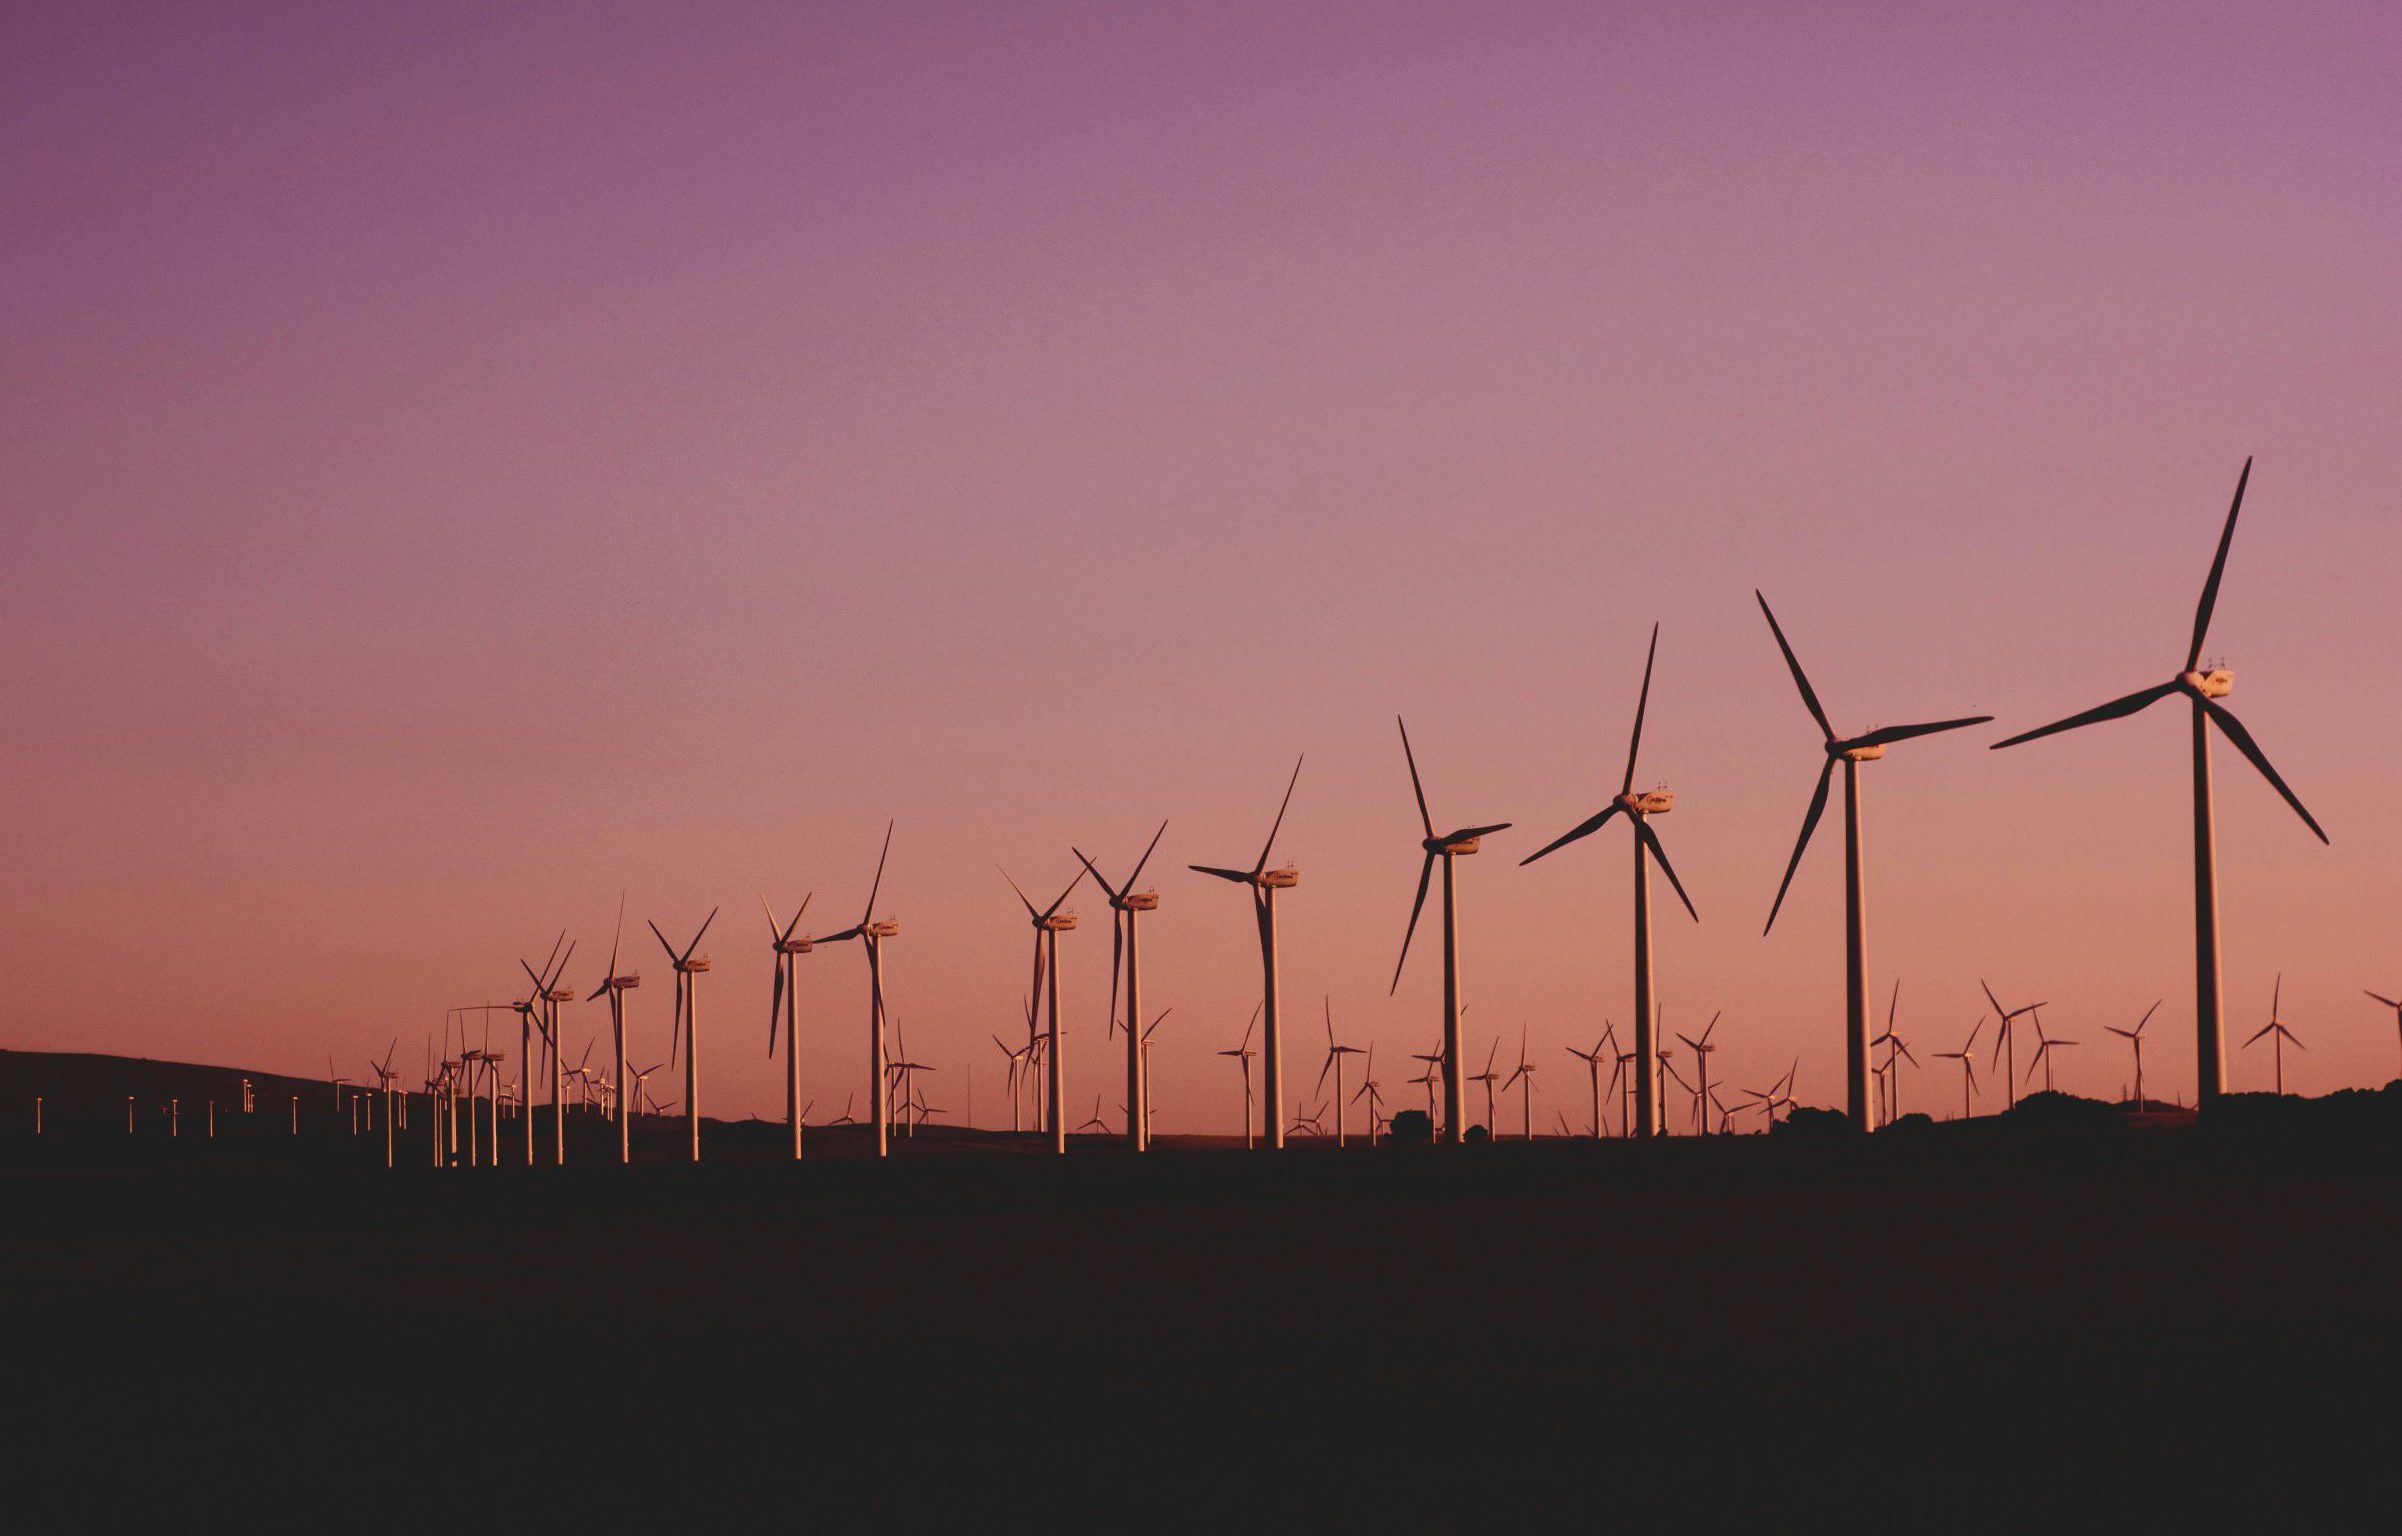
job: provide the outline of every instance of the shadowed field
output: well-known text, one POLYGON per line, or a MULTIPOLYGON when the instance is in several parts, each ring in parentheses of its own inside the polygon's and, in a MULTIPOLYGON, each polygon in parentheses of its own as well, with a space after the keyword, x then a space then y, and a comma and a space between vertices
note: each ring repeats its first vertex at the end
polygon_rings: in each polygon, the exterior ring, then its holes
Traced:
MULTIPOLYGON (((1646 1146, 1576 1143, 1248 1157, 1172 1146, 1155 1155, 979 1156, 990 1138, 931 1132, 893 1162, 458 1170, 265 1166, 236 1157, 78 1170, 67 1141, 10 1139, 0 1271, 14 1384, 1 1425, 24 1529, 89 1526, 103 1508, 251 1508, 294 1523, 339 1506, 343 1525, 621 1525, 690 1509, 712 1526, 875 1513, 906 1527, 962 1522, 1100 1529, 1595 1523, 1662 1517, 1779 1528, 1836 1517, 1953 1524, 2182 1511, 2308 1517, 2379 1477, 2401 1340, 2391 1320, 2402 1214, 2389 1135, 2290 1138, 2207 1126, 2135 1135, 1938 1134, 1816 1144, 1784 1136, 1646 1146)), ((712 1127, 735 1146, 774 1127, 712 1127)))

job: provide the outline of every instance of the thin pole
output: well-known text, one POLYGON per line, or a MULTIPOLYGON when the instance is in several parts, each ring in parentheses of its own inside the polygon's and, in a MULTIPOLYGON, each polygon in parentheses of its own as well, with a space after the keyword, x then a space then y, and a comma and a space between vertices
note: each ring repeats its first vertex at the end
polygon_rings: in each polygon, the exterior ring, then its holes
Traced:
POLYGON ((1845 889, 1846 899, 1846 1043, 1847 1112, 1854 1130, 1871 1130, 1869 1094, 1869 1031, 1866 991, 1865 926, 1862 881, 1862 831, 1857 759, 1844 757, 1844 780, 1846 831, 1845 889))
POLYGON ((2218 922, 2213 795, 2206 713, 2198 699, 2192 706, 2193 810, 2195 854, 2197 1022, 2197 1108, 2207 1110, 2225 1091, 2225 1061, 2222 1022, 2222 983, 2218 922))
POLYGON ((884 1015, 879 1003, 881 996, 880 942, 873 934, 863 934, 871 972, 871 1115, 874 1155, 880 1159, 889 1155, 889 1094, 886 1082, 886 1048, 884 1015))
POLYGON ((554 1166, 564 1166, 564 1116, 562 1042, 559 1032, 556 1002, 545 997, 546 1032, 550 1046, 550 1087, 552 1115, 554 1166))
POLYGON ((1285 1144, 1285 1126, 1280 1107, 1283 1082, 1281 1044, 1278 945, 1275 921, 1275 886, 1255 886, 1264 964, 1263 1035, 1263 1100, 1269 1107, 1260 1114, 1263 1138, 1269 1150, 1282 1150, 1285 1144))
POLYGON ((1652 933, 1646 848, 1640 836, 1634 838, 1634 962, 1635 1050, 1640 1066, 1635 1075, 1635 1135, 1648 1138, 1661 1134, 1661 1110, 1655 1090, 1654 1075, 1649 1066, 1656 1054, 1656 1026, 1652 956, 1652 933))
POLYGON ((1046 928, 1043 933, 1047 962, 1046 989, 1049 1093, 1053 1105, 1052 1128, 1055 1153, 1064 1154, 1067 1149, 1067 1131, 1063 1112, 1058 1108, 1064 1101, 1064 1071, 1060 1019, 1059 982, 1057 954, 1057 930, 1046 928))
POLYGON ((1130 908, 1126 912, 1126 991, 1128 1055, 1126 1088, 1128 1105, 1127 1141, 1131 1151, 1144 1151, 1148 1145, 1147 1083, 1140 1037, 1143 1016, 1141 1001, 1138 925, 1135 912, 1130 908))
POLYGON ((800 1074, 797 1056, 797 956, 786 954, 781 957, 786 970, 785 994, 786 1004, 785 1030, 787 1051, 787 1112, 792 1160, 801 1161, 803 1156, 803 1132, 800 1095, 800 1074))
MULTIPOLYGON (((527 1108, 530 1099, 533 1059, 532 1051, 533 1037, 532 1015, 529 1011, 521 1013, 521 1061, 519 1105, 525 1166, 532 1167, 535 1163, 534 1121, 527 1108)), ((622 1082, 622 1052, 621 1048, 620 1065, 622 1082)), ((613 995, 612 1003, 614 1012, 615 1000, 613 995)))
POLYGON ((686 1087, 685 1092, 688 1127, 688 1161, 698 1163, 701 1155, 700 1132, 700 1078, 698 1064, 697 974, 686 976, 685 1008, 686 1024, 686 1087))
POLYGON ((1462 1107, 1461 1046, 1459 1031, 1459 988, 1454 855, 1447 850, 1442 856, 1444 948, 1443 987, 1444 1023, 1443 1095, 1445 1122, 1443 1138, 1446 1144, 1457 1145, 1463 1141, 1462 1107))

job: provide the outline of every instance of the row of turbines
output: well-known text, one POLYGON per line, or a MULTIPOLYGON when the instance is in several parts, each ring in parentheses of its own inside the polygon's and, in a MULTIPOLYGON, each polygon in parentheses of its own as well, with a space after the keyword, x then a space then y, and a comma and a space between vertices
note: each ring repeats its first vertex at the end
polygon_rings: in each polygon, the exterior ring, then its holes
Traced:
MULTIPOLYGON (((2210 736, 2223 734, 2323 843, 2327 835, 2226 704, 2232 673, 2202 656, 2253 463, 2245 460, 2201 594, 2182 665, 2168 680, 1992 744, 1995 751, 2133 714, 2167 698, 2184 698, 2192 716, 2197 1103, 2206 1109, 2226 1088, 2210 736)), ((1844 816, 1845 1115, 1860 1130, 1885 1120, 1907 1047, 1891 1029, 1871 1035, 1860 768, 1901 742, 1989 723, 1991 715, 1972 715, 1843 734, 1837 730, 1763 592, 1754 596, 1821 743, 1822 759, 1808 806, 1762 933, 1772 930, 1841 772, 1844 816)), ((1057 1152, 1068 1148, 1058 938, 1078 925, 1065 903, 1088 876, 1107 894, 1112 922, 1110 1034, 1125 1036, 1124 1141, 1135 1152, 1151 1145, 1146 1050, 1161 1019, 1144 1022, 1140 918, 1158 909, 1158 892, 1138 887, 1167 827, 1164 821, 1122 882, 1112 883, 1080 848, 1070 848, 1080 867, 1055 899, 1042 906, 1003 871, 1033 930, 1026 1045, 1008 1047, 1014 1117, 1020 1084, 1037 1082, 1042 1124, 1057 1152)), ((1630 1095, 1629 1135, 1662 1135, 1665 1073, 1643 1065, 1664 1062, 1654 981, 1651 867, 1656 863, 1691 920, 1700 920, 1653 823, 1676 805, 1669 790, 1634 788, 1660 631, 1653 625, 1619 787, 1608 803, 1519 862, 1530 865, 1624 817, 1631 831, 1633 896, 1633 1042, 1615 1066, 1630 1095)), ((856 923, 821 937, 798 933, 808 898, 785 920, 766 910, 775 963, 768 1052, 783 1047, 792 1156, 802 1156, 804 1110, 798 1061, 797 961, 819 947, 858 942, 869 976, 869 1121, 875 1155, 888 1154, 897 1082, 910 1076, 889 1050, 883 947, 902 930, 877 910, 894 827, 888 825, 867 900, 856 923)), ((1464 1139, 1463 1090, 1473 1078, 1463 1074, 1458 862, 1512 824, 1499 821, 1438 833, 1405 721, 1396 720, 1422 832, 1420 874, 1389 991, 1397 992, 1425 906, 1440 872, 1441 1041, 1421 1057, 1441 1141, 1464 1139)), ((1252 904, 1261 964, 1260 1045, 1219 1053, 1240 1059, 1245 1080, 1245 1142, 1283 1147, 1287 1133, 1276 901, 1299 884, 1298 869, 1271 861, 1303 764, 1297 760, 1265 841, 1247 866, 1190 865, 1192 871, 1243 888, 1252 904), (1256 1139, 1251 1131, 1249 1075, 1256 1054, 1268 1109, 1256 1139)), ((700 1157, 699 980, 711 963, 696 951, 717 914, 713 910, 681 948, 650 923, 676 977, 670 1060, 682 1059, 690 1157, 700 1157)), ((561 981, 574 948, 562 938, 542 967, 520 962, 533 991, 512 1006, 521 1019, 521 1062, 531 1062, 537 1033, 546 1047, 554 1108, 563 1090, 557 1007, 576 997, 561 981)), ((613 940, 608 972, 584 1001, 608 1001, 616 1083, 627 1082, 624 993, 640 985, 613 940)), ((2034 1009, 2005 1010, 1987 989, 2016 1097, 2014 1022, 2034 1009)), ((1710 1114, 1707 1032, 1693 1046, 1704 1082, 1696 1091, 1695 1118, 1706 1127, 1710 1114)), ((627 1096, 614 1096, 620 1158, 628 1155, 627 1096)), ((2039 1037, 2034 1062, 2048 1070, 2053 1052, 2076 1042, 2039 1037)), ((2264 1031, 2280 1054, 2293 1037, 2275 1016, 2264 1031)), ((1582 1057, 1594 1073, 1597 1129, 1601 1043, 1582 1057)), ((1969 1071, 1974 1034, 1958 1052, 1936 1053, 1969 1071)), ((563 1116, 553 1113, 553 1156, 563 1158, 563 1116)), ((1789 1104, 1791 1073, 1774 1093, 1756 1097, 1789 1104)), ((1340 1065, 1348 1046, 1329 1052, 1341 1103, 1340 1065)), ((2141 1022, 2127 1034, 2140 1052, 2141 1022)))

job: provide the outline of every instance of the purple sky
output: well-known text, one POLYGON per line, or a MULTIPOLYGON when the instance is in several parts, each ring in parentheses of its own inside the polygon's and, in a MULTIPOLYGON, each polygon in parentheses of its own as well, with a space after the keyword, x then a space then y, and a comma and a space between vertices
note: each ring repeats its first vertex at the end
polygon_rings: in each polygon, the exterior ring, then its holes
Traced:
MULTIPOLYGON (((2211 647, 2238 671, 2235 707, 2331 832, 2325 849, 2224 749, 2220 817, 2234 1039, 2257 1027, 2282 969, 2305 1092, 2392 1076, 2396 1036, 2359 989, 2402 989, 2396 944, 2402 333, 2402 21, 2391 6, 1920 7, 1212 6, 17 8, 0 28, 0 638, 3 1042, 300 1068, 420 1041, 445 1005, 513 996, 514 960, 572 926, 587 989, 619 894, 674 933, 724 902, 705 999, 714 1110, 768 1110, 781 1080, 759 1051, 769 964, 754 891, 850 920, 891 816, 894 1007, 918 1058, 976 1070, 979 1118, 1002 1113, 993 1031, 1015 1017, 1029 935, 993 864, 1055 889, 1076 839, 1117 869, 1165 814, 1150 990, 1177 1010, 1154 1057, 1163 1131, 1232 1127, 1231 1044, 1257 990, 1241 896, 1182 867, 1249 860, 1295 752, 1310 753, 1285 839, 1305 878, 1286 907, 1288 1002, 1397 1057, 1437 1028, 1434 950, 1385 998, 1418 857, 1393 713, 1409 714, 1439 822, 1515 820, 1464 873, 1471 1041, 1530 1022, 1548 1067, 1537 1117, 1574 1102, 1562 1044, 1628 1021, 1624 830, 1522 872, 1512 866, 1614 790, 1647 627, 1665 623, 1643 774, 1680 791, 1661 832, 1706 921, 1663 925, 1660 982, 1672 1029, 1723 1009, 1721 1072, 1762 1083, 1800 1052, 1805 1099, 1839 1091, 1840 845, 1823 830, 1773 938, 1759 931, 1808 794, 1818 748, 1749 595, 1765 586, 1839 726, 1990 711, 1997 728, 1903 747, 1867 773, 1872 970, 1923 1058, 1968 1032, 1981 972, 2081 1045, 2063 1086, 2115 1094, 2127 1073, 2101 1031, 2163 996, 2152 1083, 2191 1092, 2184 725, 2169 711, 2003 755, 1984 742, 2169 675, 2241 459, 2259 457, 2211 647)), ((803 962, 808 1068, 821 1113, 864 1084, 864 967, 847 949, 803 962)), ((1118 1093, 1102 1043, 1104 908, 1068 947, 1071 1107, 1118 1093)), ((663 1042, 668 989, 655 952, 633 1027, 663 1042)), ((2260 1050, 2230 1053, 2237 1087, 2266 1085, 2260 1050)), ((1904 1091, 1930 1108, 1957 1091, 1931 1074, 1904 1091)))

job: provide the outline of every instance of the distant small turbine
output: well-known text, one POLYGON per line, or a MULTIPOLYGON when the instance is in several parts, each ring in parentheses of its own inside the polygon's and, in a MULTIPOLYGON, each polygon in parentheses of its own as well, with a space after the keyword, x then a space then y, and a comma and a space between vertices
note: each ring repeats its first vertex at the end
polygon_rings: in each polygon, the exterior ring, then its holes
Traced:
POLYGON ((1692 1050, 1696 1057, 1698 1086, 1696 1090, 1696 1134, 1709 1134, 1709 1127, 1706 1109, 1710 1091, 1708 1061, 1717 1048, 1711 1042, 1711 1036, 1721 1014, 1715 1011, 1709 1024, 1698 1039, 1679 1033, 1677 1038, 1692 1050))
POLYGON ((1592 1137, 1598 1140, 1603 1136, 1603 1121, 1599 1067, 1605 1051, 1609 1050, 1614 1040, 1614 1027, 1605 1021, 1605 1033, 1590 1051, 1582 1051, 1571 1045, 1565 1048, 1569 1054, 1588 1064, 1592 1104, 1592 1137))
POLYGON ((1345 1113, 1348 1101, 1345 1095, 1343 1058, 1350 1054, 1361 1054, 1361 1049, 1337 1044, 1331 1019, 1331 1000, 1329 995, 1324 1001, 1325 1023, 1328 1042, 1328 1050, 1315 1091, 1322 1094, 1330 1071, 1334 1079, 1335 1140, 1338 1150, 1346 1146, 1346 1130, 1345 1113))
POLYGON ((1531 1096, 1538 1067, 1528 1056, 1528 1045, 1526 1029, 1522 1023, 1521 1055, 1503 1088, 1522 1084, 1522 1140, 1529 1142, 1533 1140, 1532 1127, 1531 1096))
POLYGON ((2003 1065, 2007 1094, 2006 1108, 2015 1108, 2017 1081, 2013 1032, 2015 1021, 2020 1017, 2033 1014, 2046 1004, 2040 1001, 2014 1009, 2004 1009, 1988 984, 1980 979, 1980 986, 1998 1015, 1997 1034, 1993 1057, 1994 1062, 2003 1065))
POLYGON ((2299 1050, 2307 1049, 2292 1033, 2281 1019, 2281 973, 2273 991, 2272 1008, 2269 1022, 2245 1042, 2246 1049, 2264 1037, 2271 1037, 2275 1062, 2275 1094, 2282 1097, 2282 1050, 2289 1043, 2299 1050))
POLYGON ((871 1117, 873 1156, 885 1158, 889 1151, 889 1104, 887 1093, 886 1011, 882 984, 881 941, 898 934, 901 925, 895 920, 875 920, 875 905, 892 837, 893 823, 889 822, 871 891, 860 922, 849 929, 815 940, 819 946, 860 939, 867 958, 870 977, 871 1117))
POLYGON ((1976 1084, 1972 1053, 1974 1044, 1983 1022, 1981 1017, 1973 1027, 1970 1035, 1958 1051, 1935 1053, 1936 1059, 1954 1059, 1960 1061, 1964 1074, 1961 1119, 1966 1120, 1971 1115, 1971 1100, 1976 1084))
POLYGON ((2134 1093, 2138 1114, 2143 1111, 2145 1104, 2143 1054, 2143 1029, 2164 999, 2149 1007, 2131 1030, 2112 1026, 2104 1026, 2108 1031, 2127 1040, 2132 1047, 2134 1060, 2134 1093))
POLYGON ((1260 1006, 1256 1008, 1238 1048, 1216 1052, 1222 1057, 1237 1059, 1240 1068, 1243 1093, 1242 1106, 1244 1143, 1247 1151, 1254 1146, 1252 1107, 1254 1099, 1251 1074, 1251 1063, 1255 1053, 1250 1045, 1253 1030, 1258 1024, 1261 1012, 1260 1006))
POLYGON ((2368 990, 2366 995, 2395 1012, 2398 1037, 2398 1045, 2402 1045, 2402 1002, 2368 990))
POLYGON ((2029 1081, 2038 1067, 2043 1070, 2045 1077, 2045 1089, 2046 1093, 2055 1091, 2054 1085, 2052 1052, 2057 1049, 2075 1046, 2079 1042, 2069 1039, 2049 1037, 2045 1034, 2038 1014, 2034 1022, 2038 1037, 2038 1047, 2027 1075, 2029 1081))
MULTIPOLYGON (((605 997, 609 1008, 613 1043, 614 1078, 620 1089, 613 1107, 621 1165, 630 1164, 630 1137, 629 1110, 623 1090, 627 1074, 624 992, 639 987, 641 978, 638 972, 620 973, 618 965, 624 908, 623 893, 607 972, 587 1001, 605 997)), ((530 1158, 530 1128, 527 1132, 530 1158)))

